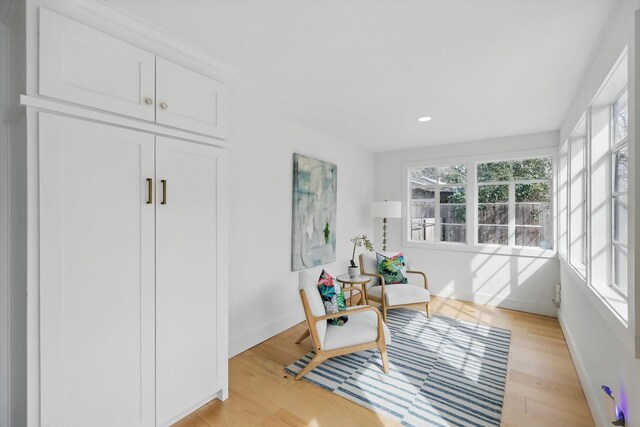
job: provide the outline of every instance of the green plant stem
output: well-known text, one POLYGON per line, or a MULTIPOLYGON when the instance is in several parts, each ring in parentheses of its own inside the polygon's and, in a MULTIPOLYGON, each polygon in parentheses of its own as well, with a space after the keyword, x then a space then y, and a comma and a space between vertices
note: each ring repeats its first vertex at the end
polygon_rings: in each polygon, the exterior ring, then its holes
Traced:
POLYGON ((351 266, 354 267, 356 266, 354 260, 355 256, 355 252, 358 240, 356 237, 354 244, 352 255, 351 262, 351 266))

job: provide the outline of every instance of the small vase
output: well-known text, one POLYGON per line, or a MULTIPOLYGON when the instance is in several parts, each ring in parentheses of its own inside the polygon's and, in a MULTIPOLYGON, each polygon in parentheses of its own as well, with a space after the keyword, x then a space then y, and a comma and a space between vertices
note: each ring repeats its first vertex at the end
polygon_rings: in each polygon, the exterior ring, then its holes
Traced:
POLYGON ((357 267, 348 267, 348 273, 351 278, 355 278, 356 277, 359 275, 359 268, 357 267))

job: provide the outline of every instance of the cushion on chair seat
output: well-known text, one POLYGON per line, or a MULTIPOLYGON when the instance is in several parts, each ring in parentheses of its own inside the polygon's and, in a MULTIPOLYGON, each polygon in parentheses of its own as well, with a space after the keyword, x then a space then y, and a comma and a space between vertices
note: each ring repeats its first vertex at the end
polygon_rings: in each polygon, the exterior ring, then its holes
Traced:
MULTIPOLYGON (((395 284, 393 285, 385 285, 385 301, 388 307, 389 306, 418 303, 426 303, 430 301, 430 293, 424 287, 410 284, 395 284)), ((372 296, 378 299, 381 299, 382 290, 382 286, 374 286, 367 289, 368 296, 372 296)))
MULTIPOLYGON (((378 336, 378 328, 377 330, 378 319, 377 314, 373 311, 366 311, 354 314, 349 314, 349 321, 341 326, 328 324, 322 349, 326 351, 361 344, 373 342, 377 340, 378 336)), ((386 344, 388 345, 391 341, 390 333, 385 323, 383 323, 386 344)), ((348 307, 348 310, 358 308, 363 306, 348 307)))

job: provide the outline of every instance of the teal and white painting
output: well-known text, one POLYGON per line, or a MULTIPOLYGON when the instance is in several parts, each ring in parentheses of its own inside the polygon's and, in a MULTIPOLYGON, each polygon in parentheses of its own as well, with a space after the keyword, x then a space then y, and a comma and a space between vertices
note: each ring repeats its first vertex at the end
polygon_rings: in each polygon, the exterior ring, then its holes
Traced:
POLYGON ((336 261, 336 222, 337 200, 337 166, 331 163, 294 153, 293 158, 293 219, 292 242, 292 270, 299 270, 336 261))

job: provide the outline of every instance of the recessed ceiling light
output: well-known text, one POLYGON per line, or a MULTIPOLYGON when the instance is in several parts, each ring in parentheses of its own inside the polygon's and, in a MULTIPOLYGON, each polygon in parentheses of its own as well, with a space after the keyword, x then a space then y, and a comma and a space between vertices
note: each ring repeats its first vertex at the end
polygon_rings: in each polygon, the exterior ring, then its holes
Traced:
POLYGON ((422 122, 427 122, 431 120, 432 118, 428 116, 423 116, 425 117, 421 117, 417 119, 417 121, 422 122))

